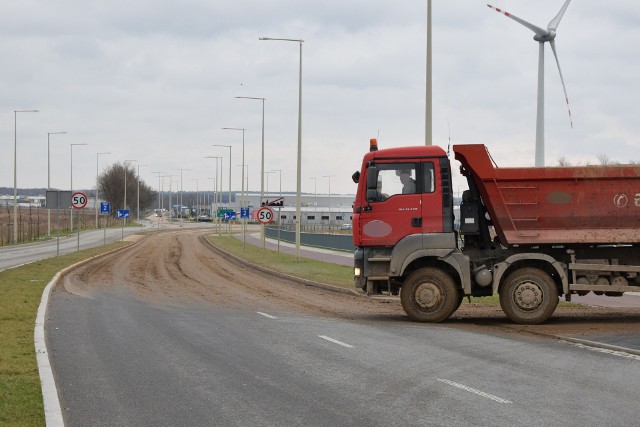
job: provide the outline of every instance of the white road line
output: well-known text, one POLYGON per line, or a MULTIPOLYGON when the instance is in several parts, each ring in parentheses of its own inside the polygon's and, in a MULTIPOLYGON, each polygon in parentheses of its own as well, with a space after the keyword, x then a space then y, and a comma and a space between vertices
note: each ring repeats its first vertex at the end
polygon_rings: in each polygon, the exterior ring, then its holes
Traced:
MULTIPOLYGON (((584 344, 577 342, 564 341, 576 347, 593 351, 612 355, 631 359, 635 360, 640 361, 640 356, 636 354, 629 353, 624 351, 624 349, 619 350, 615 350, 615 346, 607 346, 611 348, 604 348, 602 344, 595 342, 591 342, 587 340, 579 340, 584 343, 591 343, 595 345, 584 344)), ((574 339, 575 341, 579 341, 578 340, 574 339)))
POLYGON ((511 401, 504 399, 498 397, 478 390, 458 383, 445 379, 438 379, 438 381, 443 382, 450 385, 461 389, 478 395, 495 401, 501 403, 512 403, 511 401))
POLYGON ((331 342, 347 348, 354 348, 354 346, 337 340, 323 335, 319 335, 318 337, 320 338, 331 342))
POLYGON ((256 312, 256 313, 261 315, 270 319, 277 319, 277 317, 261 312, 256 312))

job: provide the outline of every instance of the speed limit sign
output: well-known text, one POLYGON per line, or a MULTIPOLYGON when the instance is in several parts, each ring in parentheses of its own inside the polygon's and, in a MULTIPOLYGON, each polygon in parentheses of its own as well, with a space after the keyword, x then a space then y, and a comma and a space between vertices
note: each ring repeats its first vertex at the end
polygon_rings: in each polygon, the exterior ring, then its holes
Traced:
POLYGON ((84 193, 80 192, 75 192, 77 193, 72 194, 72 207, 76 209, 80 209, 84 208, 87 204, 88 203, 88 199, 86 195, 84 193))
POLYGON ((273 221, 274 217, 274 214, 272 210, 268 207, 263 207, 258 210, 257 214, 257 218, 259 222, 263 224, 267 224, 273 221))

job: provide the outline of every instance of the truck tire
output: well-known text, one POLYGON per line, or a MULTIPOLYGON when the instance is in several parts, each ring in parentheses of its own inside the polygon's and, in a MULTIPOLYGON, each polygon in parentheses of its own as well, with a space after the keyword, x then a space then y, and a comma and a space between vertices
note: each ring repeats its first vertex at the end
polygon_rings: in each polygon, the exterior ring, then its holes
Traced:
POLYGON ((412 320, 419 322, 440 322, 448 318, 458 307, 458 301, 460 301, 459 291, 451 277, 443 271, 437 268, 425 267, 411 273, 400 289, 400 297, 403 309, 412 320))
POLYGON ((511 273, 502 284, 500 292, 500 303, 503 311, 513 322, 521 324, 538 324, 547 320, 554 312, 558 303, 558 291, 555 283, 547 273, 537 268, 522 268, 511 273))

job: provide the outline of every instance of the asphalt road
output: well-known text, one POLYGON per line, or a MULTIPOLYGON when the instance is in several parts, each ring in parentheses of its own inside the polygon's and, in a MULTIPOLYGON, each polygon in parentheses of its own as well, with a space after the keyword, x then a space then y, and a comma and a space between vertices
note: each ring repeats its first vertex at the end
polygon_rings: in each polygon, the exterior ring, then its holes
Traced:
POLYGON ((67 426, 262 425, 385 425, 509 426, 518 425, 636 425, 640 356, 595 349, 566 342, 504 332, 468 331, 437 324, 416 324, 399 315, 380 316, 349 297, 331 299, 355 314, 334 316, 329 308, 321 314, 311 305, 328 297, 311 288, 297 290, 268 275, 262 278, 219 257, 202 254, 203 248, 190 248, 185 238, 175 237, 165 245, 146 245, 159 258, 151 263, 134 248, 110 261, 102 260, 100 269, 87 266, 75 278, 75 294, 60 290, 53 293, 47 320, 47 343, 67 426), (208 300, 182 298, 174 300, 149 298, 147 273, 170 296, 193 281, 195 289, 213 289, 208 300), (165 263, 162 257, 176 258, 176 268, 158 271, 165 263), (93 277, 101 286, 81 286, 84 277, 93 277), (302 295, 284 301, 283 289, 302 295), (151 267, 129 272, 128 266, 147 266, 151 267), (240 272, 245 279, 242 284, 233 280, 240 272), (261 283, 246 283, 247 277, 253 277, 261 283))
POLYGON ((127 296, 103 293, 90 300, 67 293, 55 293, 48 325, 48 339, 67 426, 284 425, 355 425, 359 426, 420 425, 466 426, 471 425, 511 426, 515 425, 618 426, 636 425, 640 359, 590 351, 561 342, 465 332, 438 325, 420 325, 404 322, 341 321, 286 311, 260 314, 248 306, 244 311, 197 305, 184 307, 158 306, 127 296))
POLYGON ((54 257, 58 254, 62 255, 73 252, 78 250, 78 242, 80 250, 99 246, 105 243, 111 243, 120 240, 125 236, 138 233, 142 230, 146 230, 153 229, 152 224, 147 221, 143 221, 144 227, 113 228, 107 229, 85 231, 81 232, 79 241, 77 233, 69 236, 62 236, 58 242, 57 237, 50 240, 36 243, 22 244, 15 246, 7 246, 0 248, 0 270, 47 258, 54 257))

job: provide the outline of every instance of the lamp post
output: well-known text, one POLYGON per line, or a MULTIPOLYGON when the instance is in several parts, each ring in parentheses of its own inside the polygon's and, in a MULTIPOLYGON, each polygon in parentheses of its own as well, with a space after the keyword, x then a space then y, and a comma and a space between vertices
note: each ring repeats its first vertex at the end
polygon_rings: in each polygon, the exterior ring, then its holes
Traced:
POLYGON ((298 262, 300 259, 300 236, 301 214, 301 159, 302 137, 302 123, 301 119, 302 109, 302 47, 303 39, 269 38, 263 37, 258 40, 271 41, 284 41, 295 42, 299 44, 299 85, 298 120, 298 136, 297 159, 296 212, 296 258, 298 262))
POLYGON ((167 175, 163 172, 155 171, 151 172, 158 175, 158 209, 157 211, 159 215, 157 215, 158 220, 157 221, 158 229, 160 229, 160 221, 162 217, 163 219, 163 214, 161 202, 162 200, 162 184, 163 178, 167 175))
MULTIPOLYGON (((68 132, 48 132, 47 135, 47 182, 48 180, 47 189, 51 191, 50 178, 50 135, 55 134, 65 134, 68 132)), ((48 237, 50 237, 51 226, 50 215, 51 207, 48 207, 47 211, 48 225, 48 237)))
MULTIPOLYGON (((123 206, 123 210, 127 210, 127 179, 129 162, 135 162, 138 160, 132 159, 128 159, 123 161, 124 169, 124 193, 123 206)), ((123 224, 126 219, 124 217, 123 219, 123 224)))
POLYGON ((184 221, 183 214, 182 210, 183 210, 183 171, 189 171, 190 169, 181 168, 173 169, 173 170, 180 171, 180 219, 181 225, 179 226, 183 227, 184 221))
POLYGON ((221 129, 226 130, 235 130, 242 131, 242 163, 241 161, 243 168, 242 167, 241 186, 241 201, 240 206, 242 209, 242 205, 244 202, 244 186, 245 176, 244 171, 245 159, 244 155, 245 151, 245 130, 247 129, 241 128, 236 128, 226 127, 221 129))
POLYGON ((95 220, 96 228, 100 228, 98 226, 98 216, 99 186, 98 179, 99 181, 99 156, 102 155, 111 154, 111 152, 98 152, 100 153, 96 153, 96 182, 95 203, 95 220))
POLYGON ((196 178, 191 179, 196 182, 196 204, 195 202, 196 210, 196 221, 199 222, 199 213, 200 215, 199 208, 199 180, 200 179, 196 178))
MULTIPOLYGON (((76 146, 84 146, 89 145, 86 143, 74 143, 70 144, 70 189, 72 193, 73 191, 73 147, 76 146)), ((73 209, 70 209, 70 230, 72 233, 73 229, 73 209)), ((78 223, 78 227, 79 229, 79 225, 78 223)))
POLYGON ((218 197, 221 205, 222 200, 220 195, 220 198, 218 193, 221 193, 222 187, 222 182, 221 184, 222 176, 222 156, 205 156, 205 158, 210 158, 215 159, 216 163, 215 179, 214 184, 214 195, 215 217, 216 221, 215 221, 218 225, 218 232, 220 233, 220 226, 217 209, 219 206, 218 201, 218 197), (220 169, 218 169, 218 160, 220 160, 220 169), (218 174, 219 172, 220 179, 218 179, 218 174), (219 187, 220 191, 217 191, 219 187))
POLYGON ((140 220, 140 216, 139 212, 140 208, 140 174, 139 174, 141 165, 142 166, 149 166, 147 165, 142 165, 138 164, 137 167, 137 219, 138 225, 140 225, 141 227, 140 220))
POLYGON ((14 192, 13 197, 14 207, 13 211, 14 217, 14 226, 13 228, 14 232, 13 239, 15 245, 18 241, 18 215, 17 192, 17 113, 38 112, 40 110, 14 110, 14 192))
MULTIPOLYGON (((214 144, 214 146, 223 147, 229 148, 229 186, 228 197, 228 201, 229 207, 231 204, 231 178, 232 174, 231 159, 231 154, 232 146, 230 145, 224 145, 214 144)), ((228 237, 230 237, 230 234, 231 224, 229 220, 228 225, 228 237)))
MULTIPOLYGON (((278 211, 278 239, 277 248, 278 254, 280 251, 280 241, 281 219, 281 209, 279 206, 278 211)), ((283 198, 282 197, 282 170, 278 169, 273 171, 279 173, 279 197, 283 198)))
POLYGON ((426 87, 425 130, 425 145, 433 145, 432 140, 432 0, 427 0, 427 38, 426 61, 426 87))

